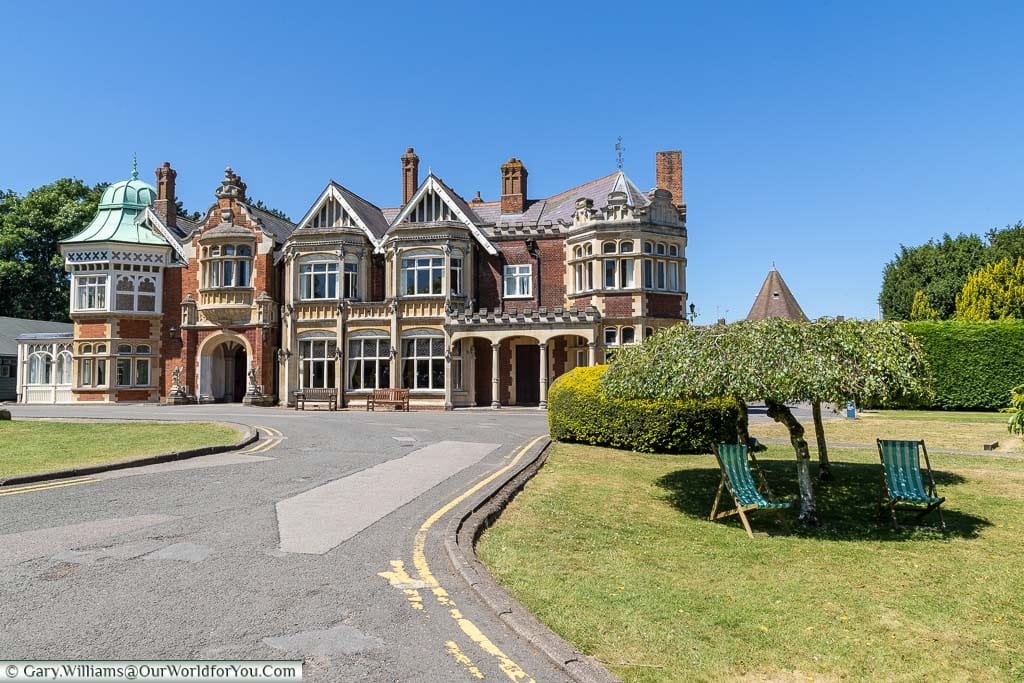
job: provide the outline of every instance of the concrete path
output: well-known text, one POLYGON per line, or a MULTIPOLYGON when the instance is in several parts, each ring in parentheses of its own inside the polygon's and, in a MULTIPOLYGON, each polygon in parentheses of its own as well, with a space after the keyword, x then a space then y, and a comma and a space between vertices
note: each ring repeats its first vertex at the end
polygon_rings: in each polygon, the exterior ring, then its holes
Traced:
POLYGON ((547 430, 545 413, 534 410, 387 413, 295 411, 234 406, 82 406, 46 407, 12 406, 14 416, 237 421, 260 427, 261 439, 245 451, 0 491, 0 652, 10 658, 305 658, 305 678, 317 681, 496 681, 563 680, 543 656, 506 629, 452 570, 441 545, 447 504, 510 460, 521 446, 547 430))

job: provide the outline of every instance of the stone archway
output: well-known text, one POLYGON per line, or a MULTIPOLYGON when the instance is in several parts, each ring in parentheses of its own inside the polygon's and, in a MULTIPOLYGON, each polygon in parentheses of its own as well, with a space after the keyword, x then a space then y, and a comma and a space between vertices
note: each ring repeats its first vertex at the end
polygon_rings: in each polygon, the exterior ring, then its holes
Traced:
POLYGON ((212 336, 204 341, 198 350, 199 364, 197 371, 197 393, 200 402, 242 402, 247 390, 247 375, 252 358, 252 351, 247 340, 241 335, 226 332, 212 336))

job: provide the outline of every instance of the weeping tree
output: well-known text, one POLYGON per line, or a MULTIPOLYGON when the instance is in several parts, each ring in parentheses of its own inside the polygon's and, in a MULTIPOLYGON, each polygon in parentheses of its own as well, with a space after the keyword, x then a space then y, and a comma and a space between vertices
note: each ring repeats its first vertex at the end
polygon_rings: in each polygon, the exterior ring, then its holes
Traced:
MULTIPOLYGON (((787 404, 798 402, 837 402, 849 399, 889 400, 906 395, 921 395, 927 391, 927 368, 919 344, 897 324, 888 322, 823 320, 812 323, 775 319, 703 327, 680 324, 649 339, 642 346, 620 351, 603 380, 609 393, 630 398, 707 398, 715 396, 732 396, 743 405, 752 400, 765 400, 768 416, 786 427, 796 456, 801 522, 809 526, 819 525, 810 466, 810 454, 804 428, 787 404)), ((736 433, 741 442, 746 439, 746 413, 741 411, 736 433)))

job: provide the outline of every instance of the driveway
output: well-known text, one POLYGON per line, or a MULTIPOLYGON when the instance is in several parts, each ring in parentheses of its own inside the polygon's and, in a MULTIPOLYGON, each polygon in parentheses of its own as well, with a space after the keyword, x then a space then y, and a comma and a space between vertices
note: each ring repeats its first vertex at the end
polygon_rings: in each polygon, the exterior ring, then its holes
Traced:
POLYGON ((0 490, 0 651, 8 658, 197 659, 305 658, 305 675, 312 680, 430 681, 487 680, 563 680, 555 668, 478 603, 450 566, 440 540, 448 517, 434 514, 481 479, 504 465, 527 443, 547 431, 545 413, 533 410, 379 413, 262 409, 227 406, 13 406, 14 417, 65 417, 235 421, 259 427, 260 441, 244 451, 79 478, 56 488, 28 487, 0 490), (437 580, 436 589, 423 583, 424 574, 437 580))

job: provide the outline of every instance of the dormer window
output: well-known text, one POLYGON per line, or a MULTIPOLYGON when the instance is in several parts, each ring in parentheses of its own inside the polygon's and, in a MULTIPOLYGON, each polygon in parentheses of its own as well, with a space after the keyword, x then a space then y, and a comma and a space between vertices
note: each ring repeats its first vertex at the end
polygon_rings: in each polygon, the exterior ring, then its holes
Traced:
POLYGON ((247 245, 225 244, 206 248, 205 287, 209 288, 232 287, 250 287, 252 267, 252 248, 247 245))

